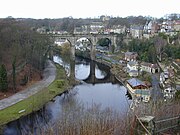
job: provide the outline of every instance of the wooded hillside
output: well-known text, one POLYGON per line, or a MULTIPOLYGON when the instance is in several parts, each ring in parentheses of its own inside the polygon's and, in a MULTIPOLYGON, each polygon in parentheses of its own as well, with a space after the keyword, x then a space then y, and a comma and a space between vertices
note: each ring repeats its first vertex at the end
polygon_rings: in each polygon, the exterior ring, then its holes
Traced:
POLYGON ((33 72, 35 71, 41 73, 44 67, 45 61, 50 43, 50 42, 49 38, 44 35, 41 35, 32 30, 26 25, 21 21, 18 21, 14 19, 10 18, 7 18, 0 21, 0 91, 6 91, 9 89, 13 89, 14 93, 16 90, 17 85, 25 85, 28 81, 32 79, 33 72))

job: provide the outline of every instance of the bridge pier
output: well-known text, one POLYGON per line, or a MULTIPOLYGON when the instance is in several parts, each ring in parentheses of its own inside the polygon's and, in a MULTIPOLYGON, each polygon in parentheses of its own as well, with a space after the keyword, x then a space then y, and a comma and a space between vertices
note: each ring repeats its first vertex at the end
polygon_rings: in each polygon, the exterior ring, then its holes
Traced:
POLYGON ((71 46, 71 50, 70 63, 70 77, 69 75, 70 83, 71 85, 75 84, 75 44, 71 44, 70 48, 71 46))
POLYGON ((96 54, 96 49, 97 39, 96 35, 93 35, 91 39, 91 50, 90 54, 91 60, 93 60, 94 62, 96 54))
POLYGON ((71 43, 71 57, 70 55, 71 59, 71 60, 75 61, 75 45, 72 45, 71 43))
POLYGON ((90 57, 93 62, 95 59, 96 52, 95 48, 96 50, 96 45, 92 44, 91 46, 90 57))
POLYGON ((95 78, 96 80, 95 71, 95 65, 94 61, 91 61, 90 64, 90 69, 91 81, 94 85, 95 83, 95 78))
POLYGON ((111 41, 112 43, 110 44, 114 45, 115 48, 117 48, 116 39, 117 41, 117 36, 113 36, 111 39, 111 41))
POLYGON ((109 83, 110 82, 115 83, 115 79, 114 75, 112 78, 110 72, 109 73, 109 68, 105 68, 105 71, 108 71, 105 73, 107 73, 104 77, 104 78, 99 79, 98 77, 97 79, 95 73, 96 65, 98 65, 98 67, 101 71, 102 70, 107 66, 101 65, 101 66, 97 64, 96 63, 95 61, 91 61, 90 64, 90 72, 89 76, 85 79, 82 81, 85 81, 87 83, 94 84, 92 85, 99 83, 106 83, 104 82, 109 83), (112 82, 113 80, 114 82, 112 82))
POLYGON ((75 82, 75 60, 72 60, 71 58, 70 63, 70 74, 69 78, 70 80, 70 84, 74 84, 75 82))

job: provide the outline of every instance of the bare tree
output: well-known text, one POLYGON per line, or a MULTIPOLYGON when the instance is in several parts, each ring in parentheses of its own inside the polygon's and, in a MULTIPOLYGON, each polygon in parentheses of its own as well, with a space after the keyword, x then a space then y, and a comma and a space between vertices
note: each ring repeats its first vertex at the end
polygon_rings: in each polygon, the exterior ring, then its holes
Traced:
POLYGON ((164 51, 166 44, 167 46, 167 41, 161 37, 155 37, 154 42, 154 44, 157 56, 161 62, 162 58, 162 55, 165 50, 164 51))

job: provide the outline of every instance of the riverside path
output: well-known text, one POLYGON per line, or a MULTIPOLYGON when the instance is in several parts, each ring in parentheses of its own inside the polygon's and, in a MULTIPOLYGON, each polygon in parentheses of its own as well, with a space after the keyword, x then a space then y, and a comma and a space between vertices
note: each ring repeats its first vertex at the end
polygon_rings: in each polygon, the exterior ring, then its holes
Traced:
POLYGON ((4 99, 0 100, 0 110, 4 109, 17 103, 35 94, 40 91, 44 88, 48 86, 55 80, 56 74, 56 68, 52 61, 48 60, 47 63, 47 65, 43 72, 43 79, 40 81, 32 85, 24 90, 17 93, 12 96, 9 97, 4 99))

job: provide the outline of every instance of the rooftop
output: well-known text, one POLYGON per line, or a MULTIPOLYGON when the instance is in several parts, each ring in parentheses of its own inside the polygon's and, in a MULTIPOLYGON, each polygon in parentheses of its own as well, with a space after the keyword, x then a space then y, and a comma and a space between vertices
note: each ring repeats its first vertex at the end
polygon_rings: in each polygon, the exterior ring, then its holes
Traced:
POLYGON ((158 65, 156 64, 154 64, 146 62, 142 62, 141 65, 153 68, 158 68, 158 65))
POLYGON ((144 82, 136 78, 133 78, 126 81, 133 87, 135 87, 141 85, 146 86, 144 82))
POLYGON ((125 55, 131 55, 138 54, 136 52, 126 52, 125 55))
POLYGON ((131 67, 137 65, 138 65, 138 63, 134 61, 129 61, 127 64, 131 66, 131 67))

